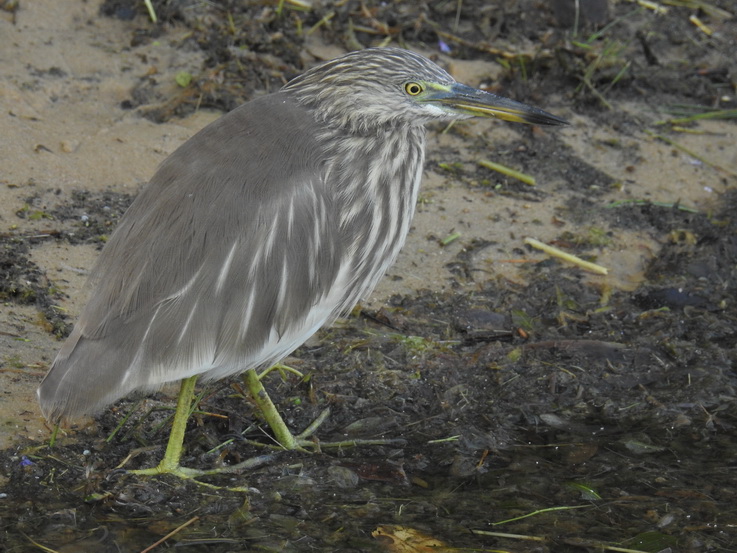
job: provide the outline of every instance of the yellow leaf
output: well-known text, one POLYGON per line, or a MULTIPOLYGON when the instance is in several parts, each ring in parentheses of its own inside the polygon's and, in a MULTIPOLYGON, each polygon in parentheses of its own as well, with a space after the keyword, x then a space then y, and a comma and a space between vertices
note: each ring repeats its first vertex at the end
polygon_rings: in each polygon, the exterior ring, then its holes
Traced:
POLYGON ((379 526, 372 532, 372 536, 381 542, 386 549, 392 553, 423 553, 430 552, 434 553, 445 552, 450 550, 443 542, 411 528, 395 525, 379 526))

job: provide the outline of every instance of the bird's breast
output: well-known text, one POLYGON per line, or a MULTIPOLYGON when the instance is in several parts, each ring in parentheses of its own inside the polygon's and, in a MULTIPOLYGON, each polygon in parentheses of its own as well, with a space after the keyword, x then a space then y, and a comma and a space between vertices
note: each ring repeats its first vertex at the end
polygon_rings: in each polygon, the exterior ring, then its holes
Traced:
POLYGON ((331 141, 334 145, 326 174, 326 184, 334 193, 337 218, 341 235, 340 244, 343 252, 341 266, 348 283, 341 308, 350 309, 360 299, 370 292, 395 259, 406 239, 415 209, 424 164, 424 128, 411 128, 384 132, 369 136, 349 136, 331 141))

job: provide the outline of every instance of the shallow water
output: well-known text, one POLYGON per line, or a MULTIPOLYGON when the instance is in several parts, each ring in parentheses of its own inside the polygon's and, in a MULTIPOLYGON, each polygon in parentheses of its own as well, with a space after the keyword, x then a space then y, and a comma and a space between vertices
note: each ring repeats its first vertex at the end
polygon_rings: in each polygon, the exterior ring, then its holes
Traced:
POLYGON ((388 458, 288 455, 278 456, 270 467, 217 483, 250 487, 247 493, 210 490, 172 478, 143 479, 119 474, 99 474, 91 467, 98 452, 86 457, 87 485, 99 490, 85 499, 85 479, 74 489, 59 490, 52 474, 83 469, 45 457, 32 462, 16 459, 11 492, 0 501, 7 551, 29 551, 34 541, 58 551, 139 551, 191 520, 162 547, 186 547, 186 551, 387 551, 388 540, 371 537, 378 527, 401 539, 400 528, 429 536, 455 549, 524 551, 571 551, 613 545, 642 551, 730 551, 735 544, 733 527, 737 517, 733 466, 723 460, 735 458, 735 435, 703 431, 696 437, 692 428, 593 429, 589 436, 539 427, 527 444, 519 444, 501 453, 471 458, 448 457, 446 466, 426 463, 417 457, 392 461, 392 450, 385 451, 388 458), (470 473, 463 476, 450 476, 454 466, 470 473), (24 488, 35 490, 33 497, 22 497, 24 488))

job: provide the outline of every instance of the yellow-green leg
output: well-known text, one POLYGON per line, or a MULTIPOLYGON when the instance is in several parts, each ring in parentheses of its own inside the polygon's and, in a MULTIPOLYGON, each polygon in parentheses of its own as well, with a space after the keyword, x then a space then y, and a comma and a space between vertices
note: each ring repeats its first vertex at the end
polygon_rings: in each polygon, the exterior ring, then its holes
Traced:
MULTIPOLYGON (((182 380, 169 438, 164 456, 160 463, 155 468, 130 470, 129 473, 140 475, 170 474, 184 478, 188 478, 221 472, 232 471, 238 467, 227 467, 222 469, 200 470, 183 467, 180 464, 187 422, 193 409, 194 392, 197 376, 182 380)), ((253 370, 248 370, 245 379, 248 390, 267 423, 268 423, 281 447, 290 450, 301 449, 299 441, 291 433, 261 383, 259 375, 253 370)), ((240 464, 245 466, 250 461, 240 464)))
POLYGON ((276 365, 258 375, 255 370, 250 370, 245 373, 244 380, 249 393, 260 410, 264 419, 271 429, 280 447, 287 450, 297 450, 304 451, 308 448, 318 451, 323 448, 340 448, 364 445, 402 445, 406 442, 401 439, 350 439, 332 442, 321 442, 310 438, 330 415, 330 407, 324 409, 318 417, 303 431, 294 437, 268 395, 261 381, 268 373, 275 369, 282 371, 286 371, 303 376, 299 372, 283 365, 276 365))
POLYGON ((272 430, 276 439, 281 447, 288 450, 293 450, 302 449, 299 442, 293 435, 282 418, 261 382, 261 378, 255 370, 247 370, 244 376, 244 380, 247 388, 252 398, 263 415, 264 419, 272 430))
MULTIPOLYGON (((130 470, 129 473, 140 475, 170 474, 184 478, 190 478, 227 472, 236 472, 253 468, 271 460, 271 456, 263 456, 250 459, 236 465, 206 470, 200 470, 182 467, 180 463, 183 447, 184 436, 188 419, 193 409, 194 392, 197 375, 182 381, 167 447, 163 458, 157 467, 146 469, 130 470)), ((359 445, 400 445, 404 440, 350 440, 326 443, 314 442, 308 439, 329 415, 329 408, 324 410, 318 418, 296 437, 292 434, 262 385, 261 380, 269 371, 260 375, 254 370, 247 370, 244 378, 248 391, 274 434, 280 448, 288 450, 304 450, 305 446, 320 447, 347 447, 359 445)))
POLYGON ((167 447, 163 458, 157 467, 148 469, 131 470, 130 473, 142 475, 173 474, 185 478, 190 478, 203 474, 203 472, 195 469, 191 469, 181 466, 180 462, 183 448, 184 436, 188 419, 191 414, 197 376, 193 376, 182 381, 167 447))

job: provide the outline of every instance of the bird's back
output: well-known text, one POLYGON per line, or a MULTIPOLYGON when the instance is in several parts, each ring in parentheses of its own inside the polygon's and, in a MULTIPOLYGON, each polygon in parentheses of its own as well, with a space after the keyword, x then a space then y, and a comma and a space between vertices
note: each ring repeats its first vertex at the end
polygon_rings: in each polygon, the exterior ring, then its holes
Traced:
POLYGON ((333 313, 320 304, 329 293, 339 270, 340 245, 337 224, 332 216, 332 191, 324 185, 324 151, 311 129, 315 125, 310 113, 281 92, 247 103, 216 121, 188 140, 162 164, 155 176, 135 200, 101 254, 91 276, 92 294, 71 334, 63 346, 38 392, 43 414, 53 419, 93 412, 136 389, 154 389, 166 382, 209 371, 212 378, 273 362, 294 350, 333 313))

